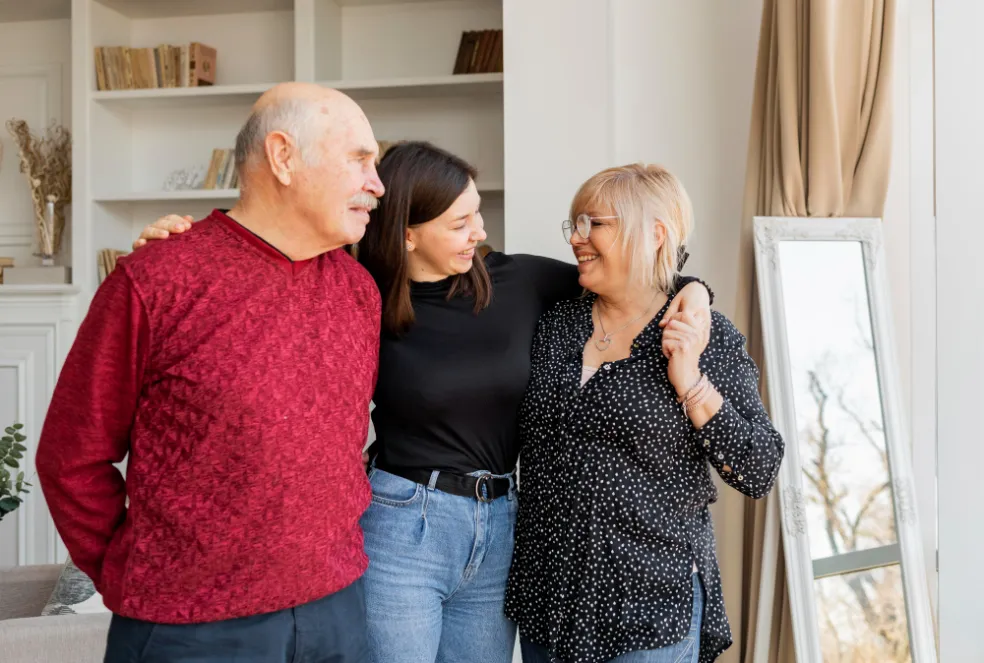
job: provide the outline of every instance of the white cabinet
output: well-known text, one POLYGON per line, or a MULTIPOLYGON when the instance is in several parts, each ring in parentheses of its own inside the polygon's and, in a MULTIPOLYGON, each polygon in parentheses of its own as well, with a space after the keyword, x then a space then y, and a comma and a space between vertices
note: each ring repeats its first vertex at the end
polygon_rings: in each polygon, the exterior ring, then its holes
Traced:
MULTIPOLYGON (((34 470, 34 450, 41 432, 47 408, 60 368, 69 349, 77 327, 76 296, 41 288, 33 290, 25 288, 14 294, 0 294, 0 429, 18 421, 23 424, 29 452, 21 463, 26 475, 32 477, 34 470)), ((22 564, 50 563, 64 559, 64 549, 56 534, 37 481, 33 479, 34 488, 21 507, 0 524, 0 566, 22 564)))

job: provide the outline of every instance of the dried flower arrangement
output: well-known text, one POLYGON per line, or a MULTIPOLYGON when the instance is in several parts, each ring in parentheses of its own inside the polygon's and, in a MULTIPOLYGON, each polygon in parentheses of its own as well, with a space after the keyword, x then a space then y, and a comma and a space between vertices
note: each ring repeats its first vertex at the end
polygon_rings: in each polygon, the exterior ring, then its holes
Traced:
POLYGON ((25 121, 11 118, 6 124, 7 128, 20 150, 20 171, 25 174, 30 185, 40 243, 40 253, 43 260, 49 260, 60 251, 65 224, 65 205, 71 202, 71 134, 64 126, 50 125, 42 137, 33 135, 25 121))

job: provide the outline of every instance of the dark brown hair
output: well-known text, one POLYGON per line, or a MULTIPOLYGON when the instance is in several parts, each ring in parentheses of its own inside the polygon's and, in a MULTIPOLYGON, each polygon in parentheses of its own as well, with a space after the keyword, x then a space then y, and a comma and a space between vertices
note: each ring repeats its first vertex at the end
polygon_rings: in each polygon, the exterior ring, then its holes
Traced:
MULTIPOLYGON (((429 222, 447 211, 477 175, 476 170, 462 159, 429 143, 416 141, 397 144, 388 150, 378 165, 378 173, 386 191, 378 207, 371 214, 371 219, 355 253, 359 261, 370 273, 376 282, 382 296, 382 327, 384 332, 398 335, 408 330, 414 321, 410 290, 406 244, 406 228, 429 222)), ((470 271, 453 277, 447 299, 460 295, 474 296, 476 314, 487 307, 491 300, 491 281, 482 256, 476 250, 470 271)))

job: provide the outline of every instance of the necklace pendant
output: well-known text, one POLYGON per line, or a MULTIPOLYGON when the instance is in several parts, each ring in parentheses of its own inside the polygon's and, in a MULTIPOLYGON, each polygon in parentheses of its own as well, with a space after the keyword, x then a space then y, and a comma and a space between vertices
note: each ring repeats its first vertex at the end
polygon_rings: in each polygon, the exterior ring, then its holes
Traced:
POLYGON ((595 345, 598 350, 602 352, 606 351, 610 347, 611 343, 610 337, 606 333, 606 335, 603 339, 595 341, 595 345))

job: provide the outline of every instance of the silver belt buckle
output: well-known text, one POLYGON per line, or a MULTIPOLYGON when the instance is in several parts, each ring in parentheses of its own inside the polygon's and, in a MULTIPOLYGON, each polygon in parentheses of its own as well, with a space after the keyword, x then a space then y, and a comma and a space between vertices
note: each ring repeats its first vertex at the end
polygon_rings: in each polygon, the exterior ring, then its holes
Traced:
POLYGON ((481 502, 485 502, 487 503, 493 500, 488 498, 483 494, 483 486, 486 486, 488 481, 493 478, 492 473, 480 475, 477 479, 475 488, 476 498, 481 502))

